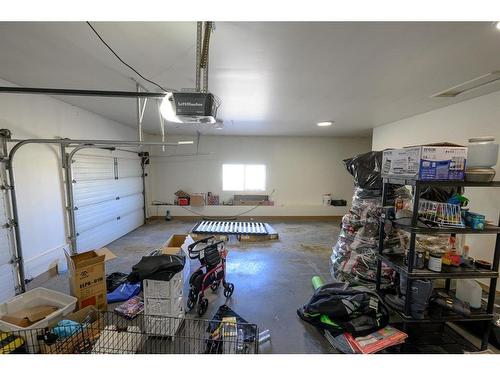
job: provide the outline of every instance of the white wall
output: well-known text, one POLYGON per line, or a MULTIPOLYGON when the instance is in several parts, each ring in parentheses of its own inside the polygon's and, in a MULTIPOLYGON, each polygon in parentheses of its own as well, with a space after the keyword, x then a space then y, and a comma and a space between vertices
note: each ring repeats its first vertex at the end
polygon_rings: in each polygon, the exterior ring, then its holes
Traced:
MULTIPOLYGON (((67 244, 65 228, 64 200, 59 152, 57 147, 42 145, 27 145, 20 149, 14 159, 14 165, 21 237, 27 277, 33 277, 46 271, 63 255, 62 250, 67 244)), ((135 140, 137 135, 135 130, 104 118, 95 114, 47 96, 0 94, 0 128, 11 129, 14 138, 42 138, 67 137, 77 139, 102 139, 135 140)), ((0 85, 11 85, 11 83, 0 80, 0 85)), ((99 100, 114 100, 112 99, 95 99, 99 100)))
MULTIPOLYGON (((150 185, 149 202, 156 200, 170 202, 174 201, 174 194, 179 188, 189 192, 210 192, 219 193, 222 200, 226 200, 236 192, 222 192, 222 163, 265 164, 267 168, 267 194, 276 189, 271 199, 276 202, 276 207, 259 207, 247 216, 328 216, 341 215, 346 212, 346 207, 330 207, 322 206, 322 193, 331 193, 337 198, 344 198, 350 203, 353 191, 352 178, 345 169, 341 160, 370 150, 370 138, 299 137, 247 137, 225 136, 202 136, 199 145, 199 154, 212 153, 204 156, 153 157, 150 169, 150 185)), ((251 207, 208 206, 194 209, 202 215, 236 215, 251 207)), ((165 154, 187 154, 196 152, 196 144, 192 146, 180 146, 167 150, 165 154)), ((179 207, 168 207, 173 216, 188 216, 192 214, 179 207)), ((150 215, 164 215, 166 208, 150 206, 150 215)), ((162 155, 157 148, 152 154, 162 155)), ((170 142, 181 138, 168 137, 170 142)))
MULTIPOLYGON (((485 136, 494 136, 497 142, 500 142, 500 91, 490 94, 392 123, 374 129, 372 146, 375 151, 390 147, 398 147, 435 142, 446 141, 466 145, 470 137, 485 136)), ((500 189, 488 189, 468 188, 465 195, 470 198, 470 206, 473 211, 484 213, 488 219, 497 223, 500 210, 500 189)), ((471 256, 492 261, 495 236, 489 235, 468 236, 467 241, 471 246, 471 256)), ((497 173, 496 180, 500 179, 499 166, 498 162, 496 168, 497 173)))

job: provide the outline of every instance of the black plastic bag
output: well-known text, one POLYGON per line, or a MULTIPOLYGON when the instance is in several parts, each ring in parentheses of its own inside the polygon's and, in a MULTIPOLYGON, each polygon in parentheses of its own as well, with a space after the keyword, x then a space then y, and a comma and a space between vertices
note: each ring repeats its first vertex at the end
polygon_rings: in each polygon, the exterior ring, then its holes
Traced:
POLYGON ((382 189, 382 184, 381 173, 382 155, 382 151, 372 151, 367 153, 357 155, 351 158, 343 160, 347 170, 353 177, 356 186, 365 189, 382 189))
POLYGON ((106 288, 108 293, 112 292, 122 284, 127 282, 127 279, 128 275, 124 273, 119 272, 115 272, 108 275, 107 274, 106 281, 106 288))
POLYGON ((366 335, 386 326, 389 321, 389 313, 387 308, 383 302, 376 293, 372 292, 365 288, 354 288, 346 287, 345 283, 333 282, 335 283, 326 284, 318 288, 308 303, 297 310, 298 316, 303 320, 317 327, 327 330, 334 335, 349 332, 355 337, 366 335))
POLYGON ((131 272, 128 277, 128 281, 131 283, 141 282, 146 279, 168 281, 177 273, 183 269, 185 264, 185 257, 182 255, 160 255, 158 256, 146 256, 141 258, 140 262, 133 266, 131 272))
POLYGON ((432 201, 441 202, 445 203, 455 194, 459 192, 457 188, 452 187, 444 188, 429 186, 422 190, 420 198, 432 201))

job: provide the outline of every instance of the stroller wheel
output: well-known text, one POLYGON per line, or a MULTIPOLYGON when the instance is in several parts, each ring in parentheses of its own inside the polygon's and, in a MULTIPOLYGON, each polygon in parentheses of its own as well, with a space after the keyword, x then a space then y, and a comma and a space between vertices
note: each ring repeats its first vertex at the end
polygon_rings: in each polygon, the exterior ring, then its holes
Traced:
POLYGON ((207 310, 208 306, 208 299, 204 298, 200 300, 198 310, 198 314, 200 317, 204 315, 207 310))
POLYGON ((230 283, 227 283, 224 289, 224 295, 226 298, 230 298, 232 295, 234 291, 234 284, 230 283))
POLYGON ((210 287, 213 292, 217 291, 217 289, 218 289, 220 285, 220 281, 217 281, 213 282, 210 286, 210 287))

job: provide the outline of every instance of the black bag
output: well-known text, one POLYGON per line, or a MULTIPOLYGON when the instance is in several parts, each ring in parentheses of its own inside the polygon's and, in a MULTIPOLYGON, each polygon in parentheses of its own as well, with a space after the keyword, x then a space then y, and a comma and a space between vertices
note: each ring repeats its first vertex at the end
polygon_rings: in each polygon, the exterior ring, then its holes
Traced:
POLYGON ((382 187, 381 168, 382 160, 382 152, 378 151, 373 151, 366 153, 357 155, 351 158, 343 160, 343 161, 348 172, 352 175, 356 186, 365 189, 371 189, 380 190, 382 187))
POLYGON ((140 262, 133 266, 131 272, 128 277, 128 281, 131 283, 141 282, 146 279, 168 281, 177 273, 181 271, 184 267, 185 261, 185 257, 182 255, 161 255, 157 256, 146 256, 141 258, 140 262))
POLYGON ((329 331, 334 335, 348 332, 355 336, 364 336, 384 327, 388 324, 389 318, 388 309, 380 299, 377 294, 364 288, 346 288, 344 283, 336 283, 326 284, 317 289, 308 304, 303 306, 296 311, 300 318, 318 327, 329 331))
MULTIPOLYGON (((214 337, 215 332, 220 328, 223 318, 230 317, 235 317, 238 328, 242 330, 243 338, 241 344, 242 346, 237 354, 242 354, 250 352, 255 348, 257 338, 257 326, 250 324, 243 318, 226 305, 221 305, 208 325, 207 330, 210 334, 210 338, 205 341, 206 345, 205 354, 224 354, 223 349, 224 337, 214 337)), ((235 349, 236 338, 232 338, 233 341, 228 345, 231 349, 235 349)))
POLYGON ((108 275, 107 274, 106 280, 106 284, 107 292, 110 293, 112 292, 122 284, 127 282, 128 275, 120 272, 115 272, 108 275))

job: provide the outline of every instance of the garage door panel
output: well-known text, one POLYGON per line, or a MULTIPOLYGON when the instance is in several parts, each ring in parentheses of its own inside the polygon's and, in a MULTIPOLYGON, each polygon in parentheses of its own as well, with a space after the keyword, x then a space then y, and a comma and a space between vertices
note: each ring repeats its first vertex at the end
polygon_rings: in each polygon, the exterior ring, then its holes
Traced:
POLYGON ((74 183, 72 184, 75 210, 75 221, 77 236, 77 251, 83 251, 104 246, 143 224, 144 217, 143 208, 143 187, 141 162, 138 156, 124 152, 111 152, 103 150, 94 150, 96 155, 90 155, 88 150, 85 155, 76 155, 72 166, 74 183))
POLYGON ((113 200, 117 197, 123 197, 142 193, 143 187, 141 177, 131 178, 115 180, 84 181, 73 183, 73 189, 74 201, 78 203, 77 207, 113 200))
POLYGON ((14 267, 10 264, 0 265, 0 286, 1 284, 0 293, 0 303, 1 303, 15 296, 16 284, 16 276, 14 267))
POLYGON ((98 181, 80 181, 73 184, 73 191, 74 201, 79 203, 77 207, 91 204, 95 204, 99 202, 111 200, 116 198, 117 194, 114 188, 115 184, 114 180, 102 180, 98 181))
POLYGON ((11 245, 11 239, 9 231, 5 229, 0 229, 0 265, 2 265, 7 263, 11 261, 12 257, 10 243, 11 245))
POLYGON ((142 169, 139 163, 137 163, 137 159, 123 158, 119 158, 118 161, 118 177, 120 178, 137 177, 141 177, 142 173, 142 169))
POLYGON ((125 197, 120 199, 82 207, 75 211, 75 218, 77 227, 79 231, 85 231, 102 224, 116 219, 117 217, 124 216, 132 212, 143 209, 142 198, 142 193, 140 196, 134 195, 125 197))
POLYGON ((115 220, 81 233, 77 237, 77 247, 79 252, 99 248, 105 246, 110 243, 142 225, 143 223, 143 214, 142 210, 135 211, 123 217, 119 220, 115 220))
POLYGON ((96 156, 80 155, 72 160, 74 160, 72 165, 73 173, 73 177, 76 181, 85 180, 97 180, 114 179, 114 158, 109 156, 96 156))

